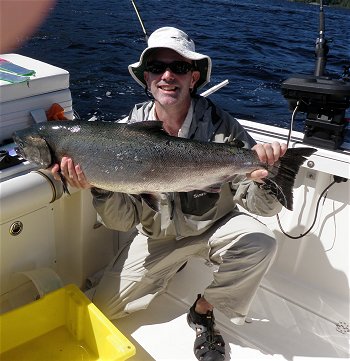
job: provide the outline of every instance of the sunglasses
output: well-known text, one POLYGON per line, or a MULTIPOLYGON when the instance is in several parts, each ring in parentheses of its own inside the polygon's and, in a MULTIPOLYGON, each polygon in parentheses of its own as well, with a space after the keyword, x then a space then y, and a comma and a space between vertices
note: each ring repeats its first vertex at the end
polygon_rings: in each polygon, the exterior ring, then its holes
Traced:
POLYGON ((165 72, 168 67, 174 74, 185 74, 189 72, 191 70, 193 70, 193 65, 190 63, 183 61, 174 61, 170 63, 166 63, 159 61, 153 61, 149 63, 146 66, 145 70, 154 74, 161 74, 165 72))

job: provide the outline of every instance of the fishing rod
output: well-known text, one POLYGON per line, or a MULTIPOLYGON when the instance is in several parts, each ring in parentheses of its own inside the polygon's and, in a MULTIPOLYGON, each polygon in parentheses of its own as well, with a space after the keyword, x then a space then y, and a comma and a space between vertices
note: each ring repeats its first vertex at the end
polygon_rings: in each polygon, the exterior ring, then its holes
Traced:
POLYGON ((207 90, 201 93, 200 95, 204 97, 206 97, 210 95, 215 92, 221 88, 225 86, 229 83, 229 80, 227 79, 218 84, 213 86, 207 90))
POLYGON ((148 41, 148 35, 145 27, 139 12, 137 7, 134 1, 135 0, 131 0, 131 2, 134 8, 139 21, 142 29, 145 36, 146 44, 148 41))
MULTIPOLYGON (((146 44, 148 41, 149 36, 148 35, 142 19, 139 11, 134 0, 131 0, 131 2, 133 6, 139 21, 143 32, 145 36, 146 44)), ((228 80, 224 80, 224 81, 216 85, 215 85, 204 92, 201 95, 205 97, 215 92, 221 88, 227 85, 229 82, 228 80)))
POLYGON ((324 75, 327 58, 327 53, 328 55, 329 48, 327 44, 327 40, 325 37, 325 19, 323 7, 323 2, 324 1, 320 0, 319 21, 319 36, 316 40, 316 44, 315 51, 316 61, 314 75, 317 76, 322 76, 324 75))

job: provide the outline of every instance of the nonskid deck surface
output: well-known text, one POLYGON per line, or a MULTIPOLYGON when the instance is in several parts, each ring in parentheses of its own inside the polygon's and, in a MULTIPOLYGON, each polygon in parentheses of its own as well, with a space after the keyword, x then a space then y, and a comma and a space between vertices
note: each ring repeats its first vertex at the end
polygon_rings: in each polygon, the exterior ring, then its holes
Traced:
MULTIPOLYGON (((349 358, 349 335, 337 332, 333 323, 318 316, 311 310, 307 310, 261 287, 258 292, 253 303, 249 317, 253 321, 242 326, 236 326, 232 324, 219 312, 215 312, 217 324, 226 342, 226 360, 340 360, 349 358)), ((137 361, 162 360, 175 361, 196 360, 193 351, 193 344, 195 337, 195 332, 187 325, 186 314, 190 306, 196 298, 196 294, 201 292, 210 279, 208 268, 201 260, 193 260, 187 264, 186 268, 176 275, 169 285, 167 292, 155 299, 147 310, 140 311, 127 317, 115 321, 115 325, 133 342, 137 350, 136 355, 129 360, 137 361), (192 275, 196 273, 206 275, 199 281, 191 283, 192 275)))

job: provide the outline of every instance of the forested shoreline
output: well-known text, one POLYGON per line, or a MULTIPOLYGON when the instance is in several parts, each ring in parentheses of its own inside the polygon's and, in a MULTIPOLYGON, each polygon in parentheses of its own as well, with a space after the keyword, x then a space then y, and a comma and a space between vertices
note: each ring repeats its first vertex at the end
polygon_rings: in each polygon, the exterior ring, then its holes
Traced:
MULTIPOLYGON (((325 5, 339 7, 350 8, 350 0, 326 0, 322 2, 325 5)), ((290 1, 298 2, 311 3, 315 4, 319 4, 321 2, 318 0, 319 1, 311 0, 292 0, 290 1)))

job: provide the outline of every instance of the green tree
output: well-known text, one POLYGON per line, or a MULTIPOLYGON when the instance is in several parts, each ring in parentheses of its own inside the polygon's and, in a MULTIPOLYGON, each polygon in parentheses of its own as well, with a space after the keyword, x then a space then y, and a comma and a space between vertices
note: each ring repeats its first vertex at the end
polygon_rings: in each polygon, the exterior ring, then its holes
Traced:
MULTIPOLYGON (((325 5, 334 6, 339 7, 350 8, 350 0, 324 0, 323 3, 325 5)), ((320 3, 320 0, 295 0, 296 2, 313 3, 320 3)))

